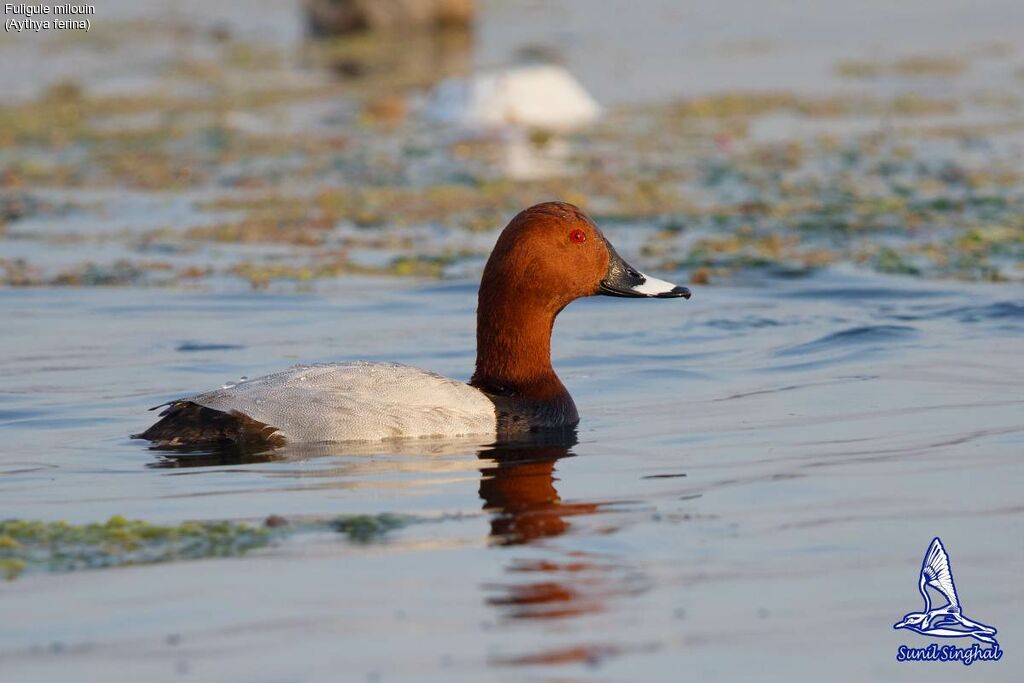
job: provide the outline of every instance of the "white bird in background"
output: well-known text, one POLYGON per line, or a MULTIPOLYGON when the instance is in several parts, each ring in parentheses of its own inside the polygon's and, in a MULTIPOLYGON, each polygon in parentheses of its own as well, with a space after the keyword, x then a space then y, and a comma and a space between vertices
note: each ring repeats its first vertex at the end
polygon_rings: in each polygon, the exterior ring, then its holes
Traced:
POLYGON ((501 128, 509 126, 521 126, 561 131, 566 131, 594 122, 599 116, 602 108, 564 67, 548 64, 530 64, 496 71, 480 73, 469 79, 453 79, 440 84, 433 94, 428 107, 428 113, 432 118, 468 128, 501 128))
POLYGON ((913 612, 906 614, 902 621, 894 625, 894 629, 905 628, 927 636, 938 637, 973 637, 980 641, 993 644, 998 643, 994 637, 997 631, 994 627, 973 621, 963 616, 961 607, 953 579, 948 556, 940 539, 934 538, 925 555, 919 579, 919 589, 924 599, 925 607, 924 612, 913 612), (929 587, 946 598, 946 604, 933 608, 929 587))

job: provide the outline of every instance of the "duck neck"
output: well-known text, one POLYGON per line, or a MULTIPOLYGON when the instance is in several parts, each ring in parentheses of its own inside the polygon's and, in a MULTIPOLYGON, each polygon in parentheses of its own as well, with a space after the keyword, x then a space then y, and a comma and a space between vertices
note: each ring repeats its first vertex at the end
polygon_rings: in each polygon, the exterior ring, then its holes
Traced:
POLYGON ((469 384, 491 395, 533 401, 550 402, 568 399, 568 393, 552 368, 550 356, 550 341, 555 318, 560 309, 550 305, 535 305, 514 296, 515 292, 493 294, 481 288, 477 317, 477 353, 476 370, 469 384))

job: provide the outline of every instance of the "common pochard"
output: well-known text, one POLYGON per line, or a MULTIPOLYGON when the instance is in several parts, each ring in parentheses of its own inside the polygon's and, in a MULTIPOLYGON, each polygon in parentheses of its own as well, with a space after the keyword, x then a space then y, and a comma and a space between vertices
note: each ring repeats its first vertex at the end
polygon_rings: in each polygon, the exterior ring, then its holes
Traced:
POLYGON ((478 298, 476 368, 469 384, 397 363, 354 362, 304 365, 169 403, 160 420, 136 437, 150 440, 160 447, 362 441, 407 437, 478 435, 510 438, 525 432, 572 428, 580 421, 575 404, 550 364, 550 339, 556 315, 573 300, 591 295, 643 298, 689 298, 690 290, 640 273, 622 259, 590 218, 571 203, 547 202, 528 208, 514 217, 500 235, 483 272, 478 298))

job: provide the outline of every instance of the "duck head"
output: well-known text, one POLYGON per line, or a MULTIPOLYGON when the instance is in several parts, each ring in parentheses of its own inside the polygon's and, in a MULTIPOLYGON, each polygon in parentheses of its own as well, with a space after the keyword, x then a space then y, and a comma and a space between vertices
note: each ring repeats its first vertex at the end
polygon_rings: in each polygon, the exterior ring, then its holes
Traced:
POLYGON ((514 217, 500 235, 484 270, 479 291, 477 339, 478 343, 477 366, 471 384, 489 393, 551 401, 553 396, 565 399, 575 417, 575 408, 550 365, 550 338, 555 316, 574 299, 596 295, 636 298, 690 298, 689 289, 642 274, 621 258, 594 222, 577 207, 567 203, 549 202, 529 207, 514 217))
POLYGON ((603 295, 634 298, 690 298, 690 292, 687 288, 645 275, 624 261, 593 221, 576 206, 560 202, 549 202, 533 206, 516 215, 501 234, 486 265, 481 285, 481 294, 504 290, 523 301, 559 310, 575 299, 593 295, 603 295))

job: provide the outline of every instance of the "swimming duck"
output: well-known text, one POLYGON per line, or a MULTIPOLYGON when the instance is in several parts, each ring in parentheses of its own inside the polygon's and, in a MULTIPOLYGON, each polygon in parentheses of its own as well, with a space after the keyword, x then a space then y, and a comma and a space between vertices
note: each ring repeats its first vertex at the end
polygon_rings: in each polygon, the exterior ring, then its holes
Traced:
POLYGON ((159 447, 370 441, 407 437, 479 435, 503 438, 531 432, 572 428, 580 421, 575 404, 550 364, 550 338, 556 315, 575 299, 595 295, 641 298, 690 298, 689 289, 640 273, 622 259, 590 218, 572 204, 548 201, 518 213, 503 230, 485 266, 478 295, 476 367, 469 384, 397 363, 358 362, 298 365, 280 372, 167 403, 160 420, 136 437, 149 440, 159 447))

